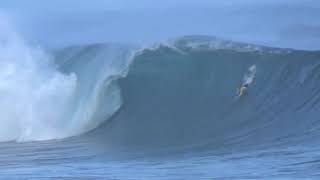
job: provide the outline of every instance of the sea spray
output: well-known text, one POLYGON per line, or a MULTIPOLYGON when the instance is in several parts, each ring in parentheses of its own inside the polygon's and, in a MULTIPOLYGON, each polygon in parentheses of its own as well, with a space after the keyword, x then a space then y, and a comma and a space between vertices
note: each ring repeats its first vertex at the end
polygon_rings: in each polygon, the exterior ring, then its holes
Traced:
POLYGON ((1 17, 0 30, 0 111, 1 115, 0 122, 0 141, 9 141, 14 140, 18 141, 39 140, 57 138, 65 136, 63 132, 63 124, 66 120, 68 112, 68 107, 74 93, 77 81, 75 74, 63 74, 58 71, 53 63, 51 58, 47 55, 39 48, 33 48, 29 47, 14 29, 7 19, 1 17))

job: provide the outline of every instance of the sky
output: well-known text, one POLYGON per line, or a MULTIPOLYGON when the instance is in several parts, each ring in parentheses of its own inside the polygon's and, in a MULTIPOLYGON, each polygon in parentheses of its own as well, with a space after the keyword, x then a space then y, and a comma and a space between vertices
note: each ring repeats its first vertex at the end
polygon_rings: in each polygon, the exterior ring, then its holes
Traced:
POLYGON ((46 1, 42 0, 0 0, 0 14, 4 14, 14 21, 16 28, 27 40, 44 46, 55 47, 102 42, 138 43, 138 44, 159 42, 185 35, 210 35, 233 40, 280 47, 288 47, 300 49, 320 49, 320 0, 231 0, 227 1, 217 0, 135 0, 67 0, 46 1))

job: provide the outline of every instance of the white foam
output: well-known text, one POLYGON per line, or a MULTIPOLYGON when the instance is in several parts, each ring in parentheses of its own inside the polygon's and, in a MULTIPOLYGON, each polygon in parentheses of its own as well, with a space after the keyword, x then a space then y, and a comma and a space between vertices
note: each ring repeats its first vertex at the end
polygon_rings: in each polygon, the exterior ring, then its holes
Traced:
POLYGON ((243 78, 243 84, 247 84, 250 85, 254 80, 256 75, 256 71, 257 71, 256 65, 253 65, 249 67, 247 72, 246 73, 243 78))
POLYGON ((76 87, 77 79, 74 74, 65 75, 57 71, 50 57, 38 48, 32 48, 28 47, 21 37, 16 33, 6 18, 1 17, 0 20, 0 141, 9 141, 14 140, 18 141, 39 140, 67 137, 67 133, 63 132, 63 124, 65 123, 68 112, 68 108, 76 87))

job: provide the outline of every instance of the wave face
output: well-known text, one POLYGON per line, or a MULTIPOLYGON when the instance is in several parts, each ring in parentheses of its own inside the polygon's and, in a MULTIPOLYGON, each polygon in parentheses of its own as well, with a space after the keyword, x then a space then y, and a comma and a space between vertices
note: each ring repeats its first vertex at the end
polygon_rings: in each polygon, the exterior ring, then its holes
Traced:
POLYGON ((313 52, 271 48, 231 42, 232 41, 218 41, 212 37, 183 37, 175 41, 169 46, 161 45, 153 49, 146 49, 137 54, 130 68, 128 75, 118 81, 123 99, 123 106, 110 122, 95 132, 97 136, 102 136, 106 143, 108 138, 112 143, 128 146, 166 148, 211 147, 218 149, 230 147, 255 147, 276 144, 288 144, 309 137, 313 137, 319 134, 320 125, 318 120, 320 91, 319 84, 320 52, 313 52), (241 98, 237 97, 237 88, 245 82, 250 84, 246 95, 241 98))

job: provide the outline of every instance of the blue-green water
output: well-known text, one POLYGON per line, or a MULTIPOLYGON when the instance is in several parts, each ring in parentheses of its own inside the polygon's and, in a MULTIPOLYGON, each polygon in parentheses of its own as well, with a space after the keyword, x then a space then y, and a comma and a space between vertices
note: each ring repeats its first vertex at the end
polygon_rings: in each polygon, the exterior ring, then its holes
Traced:
MULTIPOLYGON (((319 81, 320 51, 301 51, 289 49, 279 49, 239 43, 201 36, 182 38, 164 45, 138 51, 135 47, 121 45, 103 44, 70 47, 53 52, 55 70, 63 76, 75 76, 73 80, 68 79, 63 83, 72 85, 75 80, 75 86, 62 86, 72 89, 67 103, 54 102, 51 107, 52 111, 65 115, 62 120, 52 122, 42 116, 38 116, 38 111, 46 110, 46 102, 34 105, 37 111, 30 111, 37 121, 26 121, 30 131, 17 132, 3 137, 0 150, 0 178, 32 179, 37 178, 77 179, 81 177, 85 179, 319 179, 319 145, 317 138, 320 134, 318 121, 320 90, 319 81), (237 89, 243 82, 250 82, 247 94, 241 98, 237 97, 237 89)), ((60 94, 61 87, 52 89, 60 94)), ((56 93, 53 99, 61 98, 56 93)), ((42 74, 51 77, 47 72, 42 74)))

